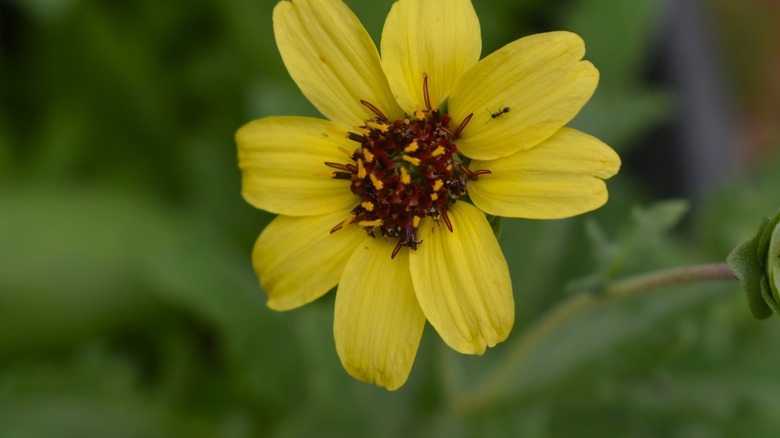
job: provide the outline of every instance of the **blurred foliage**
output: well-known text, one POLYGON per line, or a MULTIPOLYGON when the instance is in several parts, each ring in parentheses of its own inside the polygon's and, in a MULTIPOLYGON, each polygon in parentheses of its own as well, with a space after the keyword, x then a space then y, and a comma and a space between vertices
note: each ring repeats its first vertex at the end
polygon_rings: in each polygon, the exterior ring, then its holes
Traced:
MULTIPOLYGON (((731 248, 751 235, 757 219, 776 210, 780 163, 768 161, 749 177, 733 180, 686 216, 683 202, 637 206, 638 201, 652 198, 652 182, 636 180, 628 167, 609 183, 611 199, 607 207, 585 217, 546 222, 503 220, 501 238, 517 293, 518 324, 509 340, 481 357, 465 357, 448 350, 428 327, 408 384, 394 394, 350 379, 340 366, 331 335, 333 294, 301 309, 281 314, 268 310, 250 264, 250 250, 255 238, 271 217, 246 205, 240 198, 233 132, 245 121, 273 114, 317 115, 286 74, 273 40, 271 13, 275 0, 180 1, 0 0, 0 431, 6 437, 143 437, 464 436, 771 436, 778 427, 780 344, 777 321, 753 322, 737 285, 706 285, 675 289, 637 299, 605 305, 570 322, 530 355, 494 403, 472 412, 457 411, 451 400, 468 396, 501 365, 533 320, 555 303, 587 288, 642 271, 679 264, 723 260, 731 248)), ((475 1, 487 53, 520 36, 537 31, 568 28, 581 34, 602 77, 597 95, 573 124, 604 139, 624 155, 670 114, 671 92, 647 86, 642 77, 661 3, 650 0, 475 1)), ((363 2, 348 1, 377 42, 390 0, 363 2)))

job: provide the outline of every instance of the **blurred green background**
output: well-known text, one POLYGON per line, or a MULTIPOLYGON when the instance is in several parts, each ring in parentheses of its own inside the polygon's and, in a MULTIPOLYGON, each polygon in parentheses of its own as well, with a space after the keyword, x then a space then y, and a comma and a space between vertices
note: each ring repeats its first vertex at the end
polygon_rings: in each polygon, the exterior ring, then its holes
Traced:
MULTIPOLYGON (((566 324, 523 362, 492 401, 473 411, 459 408, 516 348, 528 326, 548 308, 578 291, 572 285, 606 281, 666 266, 724 260, 730 249, 751 235, 761 218, 777 211, 780 189, 779 133, 780 9, 774 2, 723 0, 688 2, 601 0, 473 0, 482 25, 483 56, 522 35, 564 28, 581 34, 601 75, 599 90, 574 125, 609 142, 625 160, 621 173, 609 182, 611 201, 598 212, 562 221, 505 220, 501 242, 511 269, 517 300, 517 324, 509 340, 478 359, 449 351, 428 326, 407 385, 394 393, 355 381, 341 369, 332 338, 333 293, 299 310, 279 314, 269 310, 251 268, 250 251, 256 237, 272 217, 242 202, 233 133, 244 122, 271 114, 317 115, 287 75, 274 43, 270 17, 276 0, 174 1, 0 0, 0 437, 341 437, 602 436, 673 437, 772 436, 780 427, 780 326, 775 319, 760 323, 752 320, 737 284, 714 284, 672 289, 642 298, 606 305, 566 324), (712 51, 702 60, 685 54, 686 43, 700 41, 712 51), (721 146, 705 141, 714 129, 722 130, 721 146), (677 3, 696 5, 684 12, 677 3)), ((348 2, 377 42, 391 0, 348 2)))

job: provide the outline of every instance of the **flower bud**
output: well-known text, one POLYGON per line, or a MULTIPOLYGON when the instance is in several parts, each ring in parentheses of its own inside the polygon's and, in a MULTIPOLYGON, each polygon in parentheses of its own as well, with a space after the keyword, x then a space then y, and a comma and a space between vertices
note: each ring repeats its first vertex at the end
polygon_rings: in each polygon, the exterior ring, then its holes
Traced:
POLYGON ((735 248, 727 258, 727 262, 731 270, 740 281, 745 291, 751 312, 756 319, 764 319, 768 317, 774 312, 780 315, 780 210, 774 217, 764 221, 754 237, 735 248))

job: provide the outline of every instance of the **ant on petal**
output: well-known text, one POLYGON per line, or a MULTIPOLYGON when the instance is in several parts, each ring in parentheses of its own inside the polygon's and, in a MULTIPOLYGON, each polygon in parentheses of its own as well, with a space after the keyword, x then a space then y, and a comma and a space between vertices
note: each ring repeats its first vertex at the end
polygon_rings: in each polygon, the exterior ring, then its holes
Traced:
MULTIPOLYGON (((510 107, 504 107, 502 108, 500 107, 497 112, 492 113, 488 110, 486 109, 491 115, 491 120, 494 119, 501 118, 502 116, 510 111, 510 107)), ((486 123, 490 121, 489 119, 486 123)))

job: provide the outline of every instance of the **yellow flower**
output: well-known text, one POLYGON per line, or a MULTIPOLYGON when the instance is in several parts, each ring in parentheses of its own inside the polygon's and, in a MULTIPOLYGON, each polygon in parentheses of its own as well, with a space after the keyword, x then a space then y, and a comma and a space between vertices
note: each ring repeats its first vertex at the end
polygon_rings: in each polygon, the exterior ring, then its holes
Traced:
POLYGON ((469 0, 400 0, 393 5, 385 23, 381 45, 382 59, 361 23, 340 0, 293 0, 278 3, 273 18, 276 40, 285 65, 302 92, 328 120, 300 117, 270 117, 246 123, 236 134, 244 197, 250 204, 278 215, 259 236, 253 254, 253 264, 273 310, 289 310, 315 300, 337 285, 334 330, 338 354, 345 369, 355 378, 394 390, 404 384, 410 372, 426 319, 450 347, 464 354, 479 354, 507 338, 514 322, 514 301, 508 267, 485 215, 546 219, 569 217, 598 208, 608 200, 605 180, 616 173, 621 162, 613 150, 593 137, 565 126, 594 93, 599 73, 584 57, 584 43, 575 33, 555 32, 521 38, 479 61, 481 46, 479 21, 469 0))

